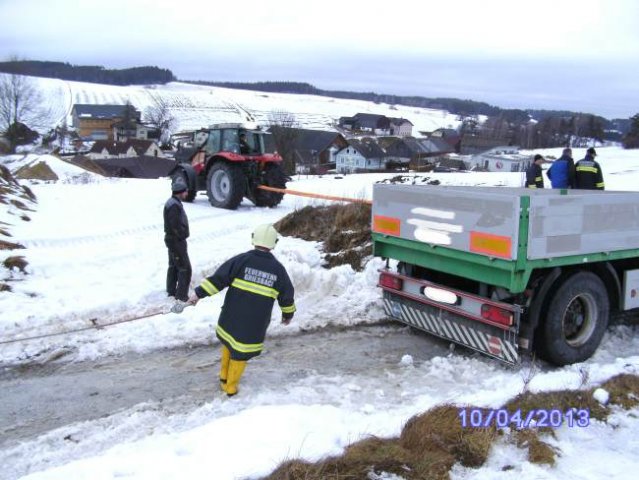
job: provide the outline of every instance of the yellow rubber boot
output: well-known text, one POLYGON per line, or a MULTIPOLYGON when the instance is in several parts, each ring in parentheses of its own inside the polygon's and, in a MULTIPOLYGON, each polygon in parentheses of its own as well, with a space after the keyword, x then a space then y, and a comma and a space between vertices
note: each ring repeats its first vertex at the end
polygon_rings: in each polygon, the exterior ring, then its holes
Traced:
POLYGON ((229 365, 227 381, 226 386, 226 392, 229 397, 234 395, 238 393, 238 387, 240 379, 243 373, 246 366, 246 361, 231 360, 229 365))
POLYGON ((222 345, 221 356, 221 363, 219 379, 221 389, 226 392, 226 389, 228 374, 230 358, 230 350, 224 345, 222 345))

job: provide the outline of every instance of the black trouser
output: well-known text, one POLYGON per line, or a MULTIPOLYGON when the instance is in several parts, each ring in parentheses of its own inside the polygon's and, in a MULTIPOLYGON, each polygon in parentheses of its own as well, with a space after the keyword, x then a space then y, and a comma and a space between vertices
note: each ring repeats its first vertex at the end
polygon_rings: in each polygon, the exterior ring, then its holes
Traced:
POLYGON ((174 296, 177 300, 188 301, 188 293, 192 272, 190 261, 188 256, 186 240, 173 240, 165 239, 165 243, 168 249, 169 266, 167 272, 166 292, 170 295, 174 296))

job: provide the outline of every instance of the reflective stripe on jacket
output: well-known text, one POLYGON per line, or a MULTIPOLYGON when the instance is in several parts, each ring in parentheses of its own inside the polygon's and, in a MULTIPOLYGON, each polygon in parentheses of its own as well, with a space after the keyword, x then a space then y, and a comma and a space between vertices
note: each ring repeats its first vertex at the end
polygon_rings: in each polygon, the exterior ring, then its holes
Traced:
POLYGON ((601 169, 599 164, 595 161, 593 156, 587 154, 586 157, 576 163, 575 188, 582 189, 593 189, 604 190, 605 186, 601 169))
POLYGON ((526 188, 544 188, 544 184, 541 166, 534 163, 527 168, 526 173, 526 188))

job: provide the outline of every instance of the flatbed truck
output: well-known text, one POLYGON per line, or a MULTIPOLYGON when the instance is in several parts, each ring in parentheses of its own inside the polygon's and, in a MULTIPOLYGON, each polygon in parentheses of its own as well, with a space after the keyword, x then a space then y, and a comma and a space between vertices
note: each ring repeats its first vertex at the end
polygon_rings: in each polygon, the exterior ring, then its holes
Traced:
POLYGON ((415 185, 375 184, 373 190, 372 215, 373 254, 387 260, 379 278, 385 312, 390 318, 513 365, 519 363, 523 355, 534 352, 538 357, 557 365, 565 365, 583 361, 592 356, 600 344, 612 314, 639 309, 639 193, 606 191, 415 185))

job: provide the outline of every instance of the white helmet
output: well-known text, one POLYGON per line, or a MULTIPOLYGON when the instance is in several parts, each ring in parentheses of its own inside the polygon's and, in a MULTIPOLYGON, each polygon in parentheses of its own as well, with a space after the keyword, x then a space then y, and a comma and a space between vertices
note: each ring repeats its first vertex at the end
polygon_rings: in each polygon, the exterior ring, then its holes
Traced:
POLYGON ((272 224, 264 224, 257 226, 252 234, 252 245, 269 249, 273 249, 277 242, 278 238, 278 233, 275 229, 272 224))

